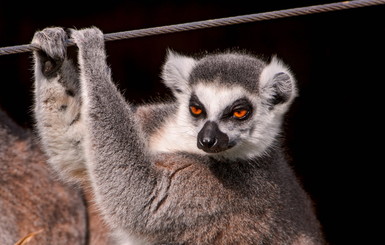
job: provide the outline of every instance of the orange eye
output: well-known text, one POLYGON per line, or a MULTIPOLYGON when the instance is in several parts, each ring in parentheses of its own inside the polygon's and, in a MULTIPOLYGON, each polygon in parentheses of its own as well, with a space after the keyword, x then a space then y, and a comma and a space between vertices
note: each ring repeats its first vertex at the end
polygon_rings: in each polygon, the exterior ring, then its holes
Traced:
POLYGON ((234 111, 233 113, 234 117, 238 118, 242 118, 247 115, 248 111, 246 110, 240 110, 238 111, 234 111))
POLYGON ((202 109, 199 108, 194 106, 190 106, 190 110, 192 114, 196 115, 200 115, 202 113, 202 109))

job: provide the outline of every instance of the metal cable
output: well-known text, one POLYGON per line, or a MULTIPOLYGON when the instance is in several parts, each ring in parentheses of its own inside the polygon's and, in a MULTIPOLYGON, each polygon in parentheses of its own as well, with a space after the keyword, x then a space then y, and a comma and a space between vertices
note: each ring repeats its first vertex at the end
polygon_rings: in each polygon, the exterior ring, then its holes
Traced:
MULTIPOLYGON (((356 8, 376 5, 385 4, 385 0, 357 0, 353 1, 349 1, 304 7, 253 14, 231 17, 207 20, 187 23, 150 28, 106 34, 104 36, 105 41, 109 41, 134 38, 171 33, 194 30, 208 28, 231 25, 252 22, 275 19, 319 13, 356 8)), ((27 44, 23 45, 13 46, 0 48, 0 55, 13 54, 38 50, 39 46, 32 44, 27 44)), ((68 39, 67 47, 75 45, 72 39, 68 39)))

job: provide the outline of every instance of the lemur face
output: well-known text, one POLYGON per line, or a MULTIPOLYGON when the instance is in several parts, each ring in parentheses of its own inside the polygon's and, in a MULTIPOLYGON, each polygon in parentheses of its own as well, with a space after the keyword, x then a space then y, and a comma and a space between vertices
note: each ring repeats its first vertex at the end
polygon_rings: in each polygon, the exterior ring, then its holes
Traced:
POLYGON ((193 123, 197 128, 197 147, 207 153, 220 153, 243 144, 244 139, 250 139, 254 129, 255 117, 257 110, 257 100, 241 87, 229 86, 219 86, 219 83, 198 83, 193 89, 189 101, 189 110, 193 123))
POLYGON ((168 131, 170 135, 163 140, 157 139, 156 149, 164 151, 184 151, 233 159, 248 159, 264 154, 268 148, 273 145, 276 137, 279 133, 282 117, 288 109, 296 93, 295 81, 288 68, 280 61, 273 57, 270 64, 252 56, 240 53, 227 53, 206 56, 200 59, 179 55, 170 51, 163 69, 162 76, 167 87, 171 89, 179 105, 178 111, 173 128, 168 131))

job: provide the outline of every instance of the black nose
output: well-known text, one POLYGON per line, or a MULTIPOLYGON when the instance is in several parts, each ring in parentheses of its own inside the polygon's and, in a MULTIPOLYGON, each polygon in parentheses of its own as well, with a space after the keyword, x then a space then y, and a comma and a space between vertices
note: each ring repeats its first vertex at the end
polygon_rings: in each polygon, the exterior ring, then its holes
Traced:
POLYGON ((217 142, 217 139, 214 137, 207 136, 203 138, 198 138, 199 144, 204 147, 209 148, 213 147, 217 142))
POLYGON ((227 135, 221 131, 220 130, 216 122, 209 121, 205 123, 205 124, 201 130, 198 134, 198 140, 197 145, 199 149, 201 149, 206 152, 211 153, 215 153, 223 151, 229 148, 229 139, 227 135))

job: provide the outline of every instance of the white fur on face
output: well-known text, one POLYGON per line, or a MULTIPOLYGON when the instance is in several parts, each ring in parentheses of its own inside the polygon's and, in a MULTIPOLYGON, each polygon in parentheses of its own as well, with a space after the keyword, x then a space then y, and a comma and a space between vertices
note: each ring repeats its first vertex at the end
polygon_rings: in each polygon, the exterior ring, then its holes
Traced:
POLYGON ((238 99, 245 97, 248 93, 241 87, 236 86, 232 87, 225 87, 216 83, 212 83, 206 84, 202 83, 198 83, 193 89, 196 95, 200 101, 205 107, 207 115, 207 120, 213 121, 217 121, 220 117, 224 109, 238 99))
MULTIPOLYGON (((275 117, 275 113, 270 113, 264 108, 262 108, 262 104, 257 94, 251 94, 242 87, 238 86, 226 87, 213 83, 208 84, 200 83, 193 90, 200 101, 205 107, 207 111, 207 120, 217 121, 220 130, 228 135, 230 139, 237 142, 236 146, 232 148, 222 152, 214 154, 208 153, 214 156, 223 157, 229 159, 251 159, 257 156, 263 155, 265 151, 273 142, 275 137, 278 133, 281 121, 280 118, 275 117), (225 108, 231 105, 237 100, 243 98, 247 98, 253 105, 254 109, 252 117, 246 124, 242 126, 244 133, 240 128, 241 126, 234 125, 230 129, 220 122, 220 118, 225 108)), ((204 125, 202 124, 200 128, 204 125)))
POLYGON ((175 116, 170 118, 163 128, 150 138, 150 149, 155 153, 162 153, 183 152, 221 157, 228 159, 251 159, 257 156, 263 155, 268 148, 273 144, 275 138, 279 132, 282 119, 282 113, 275 110, 270 111, 263 107, 260 96, 250 93, 240 86, 225 87, 221 84, 215 83, 197 83, 191 90, 197 97, 204 106, 206 110, 207 118, 200 120, 194 121, 189 111, 189 106, 190 94, 179 98, 180 107, 175 116), (220 130, 228 135, 231 140, 237 142, 235 147, 219 153, 207 153, 197 148, 197 135, 208 120, 217 122, 220 130), (237 100, 242 98, 246 98, 253 104, 254 110, 250 119, 241 125, 223 123, 220 119, 225 108, 231 105, 237 100))
MULTIPOLYGON (((199 83, 191 89, 205 107, 207 115, 206 119, 193 123, 193 119, 189 111, 189 102, 190 96, 186 96, 180 97, 180 107, 175 117, 172 117, 158 133, 152 136, 149 146, 152 152, 165 153, 178 152, 185 152, 203 155, 214 155, 211 153, 207 153, 197 148, 197 135, 202 128, 205 122, 209 120, 214 121, 218 121, 222 114, 224 109, 238 99, 244 98, 246 94, 248 98, 256 104, 256 101, 251 94, 246 91, 241 87, 225 87, 216 83, 199 83)), ((225 133, 229 130, 222 128, 225 133)), ((221 130, 221 126, 219 123, 219 127, 221 130)))
POLYGON ((193 125, 192 121, 192 117, 189 111, 189 104, 190 96, 179 97, 180 106, 176 116, 171 118, 160 131, 151 138, 150 143, 150 149, 154 152, 166 153, 177 152, 185 152, 204 155, 209 154, 197 148, 197 135, 207 120, 217 121, 217 119, 225 108, 227 106, 237 99, 244 97, 245 90, 239 87, 229 89, 213 84, 205 84, 199 83, 192 89, 198 98, 205 107, 208 118, 199 122, 198 125, 193 125))

